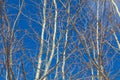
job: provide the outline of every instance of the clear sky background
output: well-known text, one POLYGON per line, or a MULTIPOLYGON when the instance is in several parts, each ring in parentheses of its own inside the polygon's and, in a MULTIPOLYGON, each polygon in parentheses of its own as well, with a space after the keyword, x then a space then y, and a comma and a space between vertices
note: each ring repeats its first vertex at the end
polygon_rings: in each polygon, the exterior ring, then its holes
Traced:
MULTIPOLYGON (((90 65, 91 60, 89 57, 87 50, 89 49, 90 55, 90 56, 94 62, 93 53, 94 53, 93 44, 96 45, 96 26, 97 20, 96 21, 97 7, 96 3, 97 4, 94 0, 60 0, 56 0, 58 6, 57 31, 55 41, 56 46, 57 46, 59 41, 59 47, 58 51, 59 55, 59 61, 63 56, 64 49, 65 35, 68 15, 69 17, 70 16, 71 21, 69 26, 68 27, 68 41, 66 49, 66 58, 68 58, 65 65, 66 79, 64 80, 92 80, 91 75, 91 69, 90 65), (69 1, 70 1, 70 15, 66 14, 69 1), (63 5, 64 4, 67 7, 65 8, 64 9, 63 5), (61 1, 64 3, 62 5, 60 1, 61 1), (79 31, 79 34, 76 32, 79 31), (86 48, 86 44, 87 46, 88 48, 86 48)), ((13 47, 14 49, 18 49, 17 51, 13 52, 13 67, 14 77, 18 80, 25 80, 22 73, 25 72, 26 78, 26 80, 34 80, 36 72, 36 67, 38 63, 38 59, 40 44, 40 40, 42 30, 43 14, 43 0, 24 0, 24 4, 23 8, 16 25, 15 26, 15 42, 19 41, 18 42, 20 43, 15 43, 13 47)), ((115 32, 120 43, 120 18, 116 12, 116 10, 114 6, 111 2, 111 1, 106 0, 106 2, 104 2, 100 0, 99 15, 99 41, 100 43, 101 35, 104 41, 101 52, 102 54, 103 66, 105 73, 110 80, 120 80, 120 49, 119 49, 115 38, 111 31, 113 28, 115 32)), ((45 31, 44 38, 43 53, 42 58, 43 62, 41 71, 45 69, 45 59, 47 55, 47 50, 49 47, 50 51, 48 53, 48 57, 49 59, 51 53, 52 47, 51 49, 53 33, 54 25, 54 18, 55 12, 54 14, 55 9, 52 0, 47 0, 47 5, 46 14, 47 18, 45 31)), ((12 30, 12 27, 16 18, 16 16, 19 10, 22 0, 6 0, 6 12, 8 16, 8 19, 10 23, 10 27, 12 30)), ((0 46, 1 53, 0 56, 0 80, 5 80, 6 70, 5 65, 3 65, 3 62, 5 62, 6 58, 5 52, 1 50, 4 50, 3 45, 3 39, 0 35, 0 41, 1 39, 0 46)), ((50 69, 56 65, 57 59, 57 48, 55 48, 54 56, 51 65, 50 64, 50 69)), ((61 70, 62 64, 62 59, 59 64, 58 71, 58 80, 62 80, 62 74, 61 70)), ((48 80, 54 80, 56 69, 52 69, 54 70, 47 76, 48 80)), ((94 70, 94 76, 98 75, 97 74, 97 70, 95 66, 92 66, 94 70)), ((120 2, 119 0, 115 0, 120 11, 120 2)), ((98 57, 96 49, 96 46, 95 47, 96 57, 98 57)), ((7 35, 9 33, 5 32, 6 36, 7 35)), ((96 77, 95 80, 99 80, 96 77)), ((6 31, 8 30, 6 28, 5 31, 6 31)), ((41 72, 44 73, 44 71, 41 72)))

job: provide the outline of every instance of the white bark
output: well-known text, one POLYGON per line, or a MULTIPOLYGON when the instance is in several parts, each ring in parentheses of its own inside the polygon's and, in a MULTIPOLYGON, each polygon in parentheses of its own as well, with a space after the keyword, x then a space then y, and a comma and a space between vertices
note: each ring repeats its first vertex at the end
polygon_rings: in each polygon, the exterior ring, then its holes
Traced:
MULTIPOLYGON (((93 41, 92 40, 93 52, 93 58, 95 61, 96 64, 97 62, 96 57, 95 46, 93 41)), ((91 68, 92 80, 96 80, 94 78, 94 70, 92 65, 91 68)), ((92 63, 91 62, 91 64, 92 64, 92 63)))
MULTIPOLYGON (((56 0, 53 0, 53 1, 55 8, 55 12, 54 25, 54 29, 53 38, 52 49, 51 53, 50 58, 45 69, 44 75, 45 77, 48 71, 53 58, 55 49, 55 42, 56 34, 57 22, 57 18, 58 14, 57 9, 57 5, 56 0)), ((46 80, 46 77, 43 79, 46 80)))
MULTIPOLYGON (((99 0, 97 0, 97 23, 96 36, 96 41, 97 51, 96 49, 98 57, 99 60, 99 0)), ((98 69, 97 71, 98 79, 100 78, 100 74, 98 73, 100 73, 98 69)), ((97 63, 99 64, 98 61, 97 63)))
MULTIPOLYGON (((57 58, 56 65, 59 61, 59 44, 58 42, 57 51, 57 58)), ((58 64, 56 67, 56 71, 55 75, 54 80, 57 80, 58 74, 58 64)))
MULTIPOLYGON (((119 17, 120 17, 120 13, 117 5, 114 0, 112 0, 112 4, 113 4, 119 17)), ((120 43, 116 34, 115 33, 114 31, 113 34, 115 38, 119 49, 120 49, 120 43)))
POLYGON ((97 53, 99 56, 99 0, 97 2, 97 27, 96 32, 96 36, 97 48, 97 53))
POLYGON ((68 4, 68 8, 67 12, 68 16, 66 29, 65 38, 64 49, 63 56, 62 69, 62 80, 65 80, 65 64, 66 60, 65 62, 66 58, 66 48, 68 40, 68 27, 70 22, 69 18, 70 18, 69 14, 70 16, 70 1, 68 4))
POLYGON ((43 47, 44 35, 45 28, 46 22, 46 0, 44 0, 43 13, 43 18, 42 31, 41 38, 40 47, 39 51, 40 50, 38 58, 38 62, 37 69, 36 73, 35 80, 39 80, 40 71, 41 67, 42 59, 41 59, 43 51, 43 47))
POLYGON ((22 13, 22 9, 24 4, 24 0, 22 0, 22 3, 19 9, 19 11, 13 24, 12 33, 11 37, 13 37, 14 30, 17 22, 19 18, 21 13, 22 13))
POLYGON ((119 50, 120 48, 120 43, 117 36, 115 32, 113 32, 113 34, 117 43, 119 50))
POLYGON ((93 66, 91 66, 91 70, 92 76, 92 80, 94 80, 94 71, 93 66))
POLYGON ((114 6, 119 17, 120 17, 120 13, 117 5, 114 0, 111 0, 113 5, 114 5, 114 6))
POLYGON ((66 31, 65 38, 65 42, 63 55, 63 60, 62 64, 63 62, 62 67, 62 72, 63 76, 62 74, 62 80, 65 80, 65 64, 66 60, 65 62, 66 58, 65 55, 66 57, 66 49, 67 43, 68 39, 67 41, 68 37, 68 28, 66 31))

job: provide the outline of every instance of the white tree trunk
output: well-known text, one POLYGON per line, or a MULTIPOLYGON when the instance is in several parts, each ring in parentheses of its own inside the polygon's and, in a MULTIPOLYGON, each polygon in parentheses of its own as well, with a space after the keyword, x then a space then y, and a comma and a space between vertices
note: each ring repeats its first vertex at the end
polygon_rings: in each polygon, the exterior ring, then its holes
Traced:
MULTIPOLYGON (((96 49, 98 57, 98 58, 97 62, 99 66, 99 0, 97 0, 97 23, 96 36, 96 41, 97 51, 96 49)), ((97 73, 98 79, 100 79, 100 73, 99 75, 100 71, 99 73, 100 70, 98 68, 97 73)))
POLYGON ((46 22, 46 0, 44 0, 43 13, 43 18, 42 31, 41 38, 40 47, 39 51, 40 50, 38 58, 38 62, 37 69, 36 73, 35 80, 39 80, 40 72, 42 60, 41 57, 42 57, 43 49, 44 35, 45 28, 46 22))
POLYGON ((66 49, 68 38, 68 29, 66 29, 65 40, 64 49, 63 56, 63 60, 62 64, 63 62, 62 67, 62 80, 65 80, 65 62, 66 56, 65 58, 66 54, 66 49))
POLYGON ((66 60, 65 62, 66 58, 66 48, 68 40, 68 27, 70 23, 70 19, 69 21, 70 17, 70 1, 68 4, 68 8, 67 12, 68 16, 66 29, 65 35, 65 39, 64 48, 63 56, 62 69, 62 80, 65 80, 65 64, 66 60))
MULTIPOLYGON (((114 0, 112 0, 112 4, 113 4, 119 17, 120 17, 120 13, 117 5, 114 0)), ((120 49, 120 43, 117 36, 113 30, 113 34, 115 38, 119 49, 120 49)))
POLYGON ((120 17, 120 13, 117 5, 114 0, 111 0, 113 5, 114 5, 114 6, 119 17, 120 17))
MULTIPOLYGON (((59 44, 58 42, 57 51, 57 58, 56 65, 59 61, 59 44)), ((58 74, 58 64, 56 67, 56 71, 55 75, 54 80, 57 80, 58 74)))
MULTIPOLYGON (((56 0, 53 0, 53 1, 55 8, 55 12, 54 25, 54 29, 53 38, 52 49, 51 53, 50 58, 45 69, 44 75, 45 77, 48 71, 53 58, 55 49, 55 42, 56 34, 57 22, 57 18, 58 14, 57 9, 57 5, 56 0)), ((46 77, 43 79, 46 80, 46 77)))
POLYGON ((120 43, 117 36, 115 32, 113 32, 113 34, 115 38, 119 49, 120 49, 120 43))

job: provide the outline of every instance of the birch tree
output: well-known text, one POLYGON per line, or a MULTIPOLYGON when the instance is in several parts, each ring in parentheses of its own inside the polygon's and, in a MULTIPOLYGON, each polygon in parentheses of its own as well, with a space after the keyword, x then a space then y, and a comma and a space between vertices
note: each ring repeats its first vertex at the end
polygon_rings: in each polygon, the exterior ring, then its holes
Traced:
POLYGON ((6 73, 6 78, 3 79, 9 80, 7 79, 11 80, 15 79, 15 75, 14 71, 15 72, 13 68, 12 68, 14 64, 13 59, 14 61, 13 56, 18 50, 19 52, 20 46, 19 48, 14 46, 18 46, 19 42, 21 42, 21 40, 16 38, 16 34, 17 32, 16 28, 19 17, 21 14, 24 3, 24 0, 20 1, 22 2, 18 4, 20 5, 19 8, 19 9, 16 15, 16 17, 14 21, 12 21, 14 22, 10 21, 10 17, 7 15, 9 15, 6 9, 7 8, 6 3, 6 1, 2 1, 2 0, 0 2, 1 7, 0 5, 1 9, 1 33, 0 31, 1 37, 1 56, 2 54, 4 58, 3 67, 4 65, 3 71, 5 67, 6 73))
POLYGON ((120 49, 120 34, 119 36, 120 29, 119 25, 120 21, 119 10, 119 0, 12 0, 13 2, 6 0, 4 1, 0 0, 0 26, 1 24, 0 33, 0 80, 30 80, 28 79, 36 80, 115 80, 119 79, 120 71, 119 65, 120 49))
POLYGON ((41 38, 41 42, 40 46, 41 44, 40 48, 40 52, 38 58, 38 64, 36 74, 35 80, 39 80, 40 71, 41 67, 42 60, 41 59, 42 55, 43 51, 42 53, 43 48, 43 44, 44 36, 44 32, 46 24, 46 15, 45 17, 46 13, 46 0, 44 0, 43 13, 44 16, 42 30, 41 38))

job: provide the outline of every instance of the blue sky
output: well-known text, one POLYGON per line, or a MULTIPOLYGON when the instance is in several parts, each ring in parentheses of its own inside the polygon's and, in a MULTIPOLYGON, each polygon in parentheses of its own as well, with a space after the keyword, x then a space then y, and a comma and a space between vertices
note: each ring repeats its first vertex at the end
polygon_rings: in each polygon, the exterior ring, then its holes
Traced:
MULTIPOLYGON (((66 61, 65 69, 66 75, 65 73, 66 79, 66 80, 70 80, 71 77, 72 79, 73 80, 92 80, 91 77, 91 68, 90 64, 91 60, 89 57, 87 50, 89 49, 90 53, 90 56, 93 60, 94 62, 93 56, 93 52, 94 48, 93 44, 96 45, 96 22, 97 22, 96 17, 96 7, 97 7, 95 2, 90 0, 86 0, 86 2, 83 1, 85 0, 71 0, 70 3, 70 17, 71 21, 69 26, 68 27, 68 41, 66 49, 66 58, 68 58, 66 61), (76 30, 75 31, 76 28, 79 32, 78 34, 76 30), (86 44, 88 48, 86 50, 86 44), (84 40, 82 36, 84 36, 84 40)), ((15 78, 19 80, 24 80, 22 68, 23 67, 26 74, 26 79, 29 80, 34 80, 36 72, 36 68, 38 63, 38 59, 40 44, 40 40, 42 29, 43 15, 42 10, 43 12, 43 0, 39 1, 40 0, 24 0, 24 4, 21 15, 20 16, 15 27, 15 40, 13 43, 14 45, 17 44, 14 49, 18 49, 18 51, 14 52, 13 53, 13 70, 15 78), (15 43, 18 39, 19 43, 15 43)), ((101 0, 100 5, 101 5, 100 9, 99 24, 100 22, 99 28, 100 26, 99 33, 100 33, 99 38, 103 37, 106 42, 103 43, 101 52, 102 52, 103 67, 104 67, 105 72, 109 74, 108 76, 110 80, 119 80, 120 78, 120 49, 118 49, 116 41, 112 33, 110 28, 114 29, 118 37, 119 43, 120 41, 120 27, 118 26, 120 22, 120 18, 116 12, 115 8, 110 4, 110 0, 104 3, 101 0), (113 45, 116 49, 113 48, 109 46, 109 44, 113 45), (116 78, 114 78, 114 74, 118 73, 116 78), (103 8, 104 5, 104 10, 103 8)), ((65 9, 59 0, 55 0, 57 1, 58 9, 57 28, 57 32, 55 41, 56 47, 60 48, 58 53, 60 62, 58 68, 58 80, 62 80, 62 75, 61 70, 63 53, 64 49, 65 35, 68 14, 66 12, 68 5, 69 1, 65 0, 61 0, 66 7, 65 9), (57 42, 59 42, 59 46, 57 46, 57 42)), ((48 59, 51 53, 52 41, 54 25, 54 14, 55 16, 54 10, 55 12, 54 6, 52 2, 52 0, 47 0, 47 4, 46 15, 47 16, 45 32, 44 37, 43 53, 42 58, 43 62, 42 63, 42 68, 41 70, 43 75, 45 67, 45 59, 47 54, 46 54, 49 47, 48 57, 48 59)), ((19 9, 22 0, 6 0, 6 10, 11 27, 9 28, 12 28, 15 19, 19 9)), ((1 70, 0 80, 5 80, 6 69, 4 65, 0 63, 0 72, 1 70), (2 70, 2 66, 3 68, 3 73, 2 70)), ((54 56, 52 62, 50 66, 50 69, 56 65, 57 59, 57 48, 55 48, 54 56)), ((48 80, 53 80, 55 75, 56 69, 52 69, 54 70, 47 76, 48 80)), ((6 58, 4 54, 0 54, 0 61, 4 63, 6 58)), ((1 51, 4 50, 3 45, 2 39, 3 41, 3 39, 0 35, 0 47, 1 51)), ((95 77, 97 74, 97 70, 95 66, 93 66, 95 77)), ((119 0, 115 0, 119 8, 119 4, 119 0)), ((95 47, 95 53, 96 51, 96 46, 95 47)), ((101 42, 101 40, 98 41, 101 42)), ((95 56, 98 57, 98 55, 95 56)), ((7 34, 9 33, 4 33, 7 34)))

